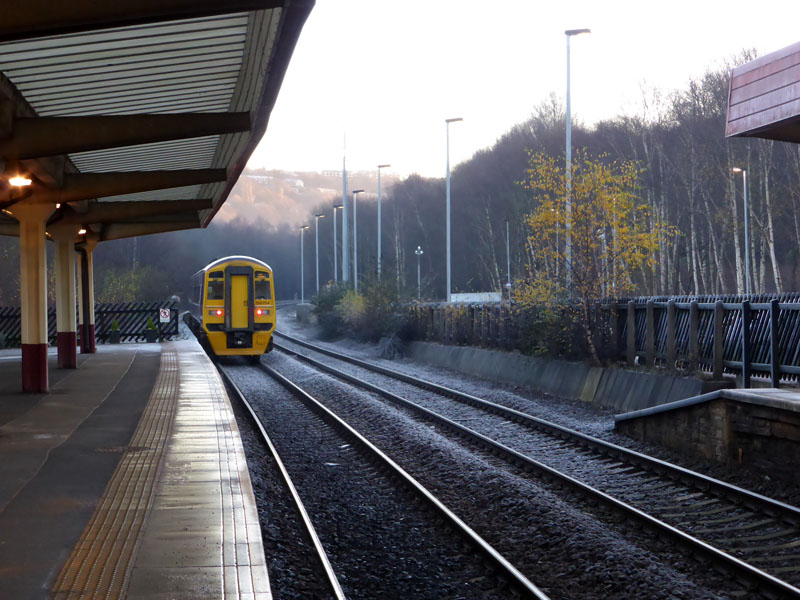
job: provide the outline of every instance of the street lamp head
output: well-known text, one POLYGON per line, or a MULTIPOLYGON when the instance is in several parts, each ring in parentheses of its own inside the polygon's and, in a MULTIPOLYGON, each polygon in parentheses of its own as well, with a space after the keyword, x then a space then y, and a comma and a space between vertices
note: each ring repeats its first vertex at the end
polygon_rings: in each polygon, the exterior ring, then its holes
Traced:
POLYGON ((738 167, 732 167, 732 172, 736 173, 745 172, 745 169, 738 167))
POLYGON ((343 208, 343 205, 341 204, 337 204, 333 206, 333 208, 334 210, 343 208))
POLYGON ((446 123, 449 123, 463 121, 463 118, 462 118, 458 117, 460 118, 453 118, 445 119, 446 123))
POLYGON ((361 193, 362 193, 366 190, 360 189, 358 190, 354 190, 353 193, 355 195, 361 193))
POLYGON ((308 225, 303 225, 300 227, 300 231, 302 231, 310 228, 310 226, 308 225))
POLYGON ((377 166, 378 169, 391 167, 391 165, 389 164, 381 164, 377 166))
POLYGON ((321 213, 319 214, 314 214, 315 218, 324 218, 325 216, 326 215, 321 213))
POLYGON ((579 35, 585 33, 591 33, 591 30, 587 28, 584 28, 580 29, 575 29, 565 30, 565 35, 570 36, 579 35))

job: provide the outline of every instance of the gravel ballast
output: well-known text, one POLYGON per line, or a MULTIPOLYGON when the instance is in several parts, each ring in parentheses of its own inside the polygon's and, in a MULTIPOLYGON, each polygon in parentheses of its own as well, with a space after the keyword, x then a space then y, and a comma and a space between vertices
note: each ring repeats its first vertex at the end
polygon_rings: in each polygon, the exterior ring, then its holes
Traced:
MULTIPOLYGON (((230 366, 225 368, 259 414, 295 483, 348 598, 466 598, 495 599, 518 597, 473 548, 452 532, 444 523, 392 478, 387 478, 382 468, 369 460, 315 416, 310 414, 299 402, 257 368, 230 366)), ((276 597, 284 597, 279 585, 274 584, 276 597)), ((263 360, 270 361, 278 356, 274 354, 263 360)), ((269 505, 272 499, 264 497, 263 502, 269 505)))

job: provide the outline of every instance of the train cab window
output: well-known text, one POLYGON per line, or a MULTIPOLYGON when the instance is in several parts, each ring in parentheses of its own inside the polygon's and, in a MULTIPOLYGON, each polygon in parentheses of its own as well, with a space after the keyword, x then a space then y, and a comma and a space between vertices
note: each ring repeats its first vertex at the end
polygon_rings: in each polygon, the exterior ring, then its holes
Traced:
POLYGON ((224 280, 209 280, 208 284, 207 297, 208 300, 224 300, 224 280))
POLYGON ((270 288, 268 279, 259 278, 255 280, 255 287, 254 291, 256 300, 270 300, 270 288))

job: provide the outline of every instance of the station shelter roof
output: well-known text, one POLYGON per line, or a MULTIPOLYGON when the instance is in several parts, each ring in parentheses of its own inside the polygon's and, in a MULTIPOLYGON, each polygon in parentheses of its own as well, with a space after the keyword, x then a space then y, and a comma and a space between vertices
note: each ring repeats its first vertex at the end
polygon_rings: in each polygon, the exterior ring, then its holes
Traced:
POLYGON ((313 0, 77 0, 65 2, 46 0, 6 0, 0 22, 0 210, 0 234, 17 235, 18 225, 12 214, 15 203, 59 203, 49 222, 80 224, 100 241, 207 225, 224 202, 264 132, 300 32, 314 4, 313 0), (8 180, 18 173, 33 181, 28 187, 14 187, 8 180))
POLYGON ((728 109, 726 121, 726 136, 756 137, 781 141, 800 143, 800 42, 774 52, 732 69, 730 84, 728 109))

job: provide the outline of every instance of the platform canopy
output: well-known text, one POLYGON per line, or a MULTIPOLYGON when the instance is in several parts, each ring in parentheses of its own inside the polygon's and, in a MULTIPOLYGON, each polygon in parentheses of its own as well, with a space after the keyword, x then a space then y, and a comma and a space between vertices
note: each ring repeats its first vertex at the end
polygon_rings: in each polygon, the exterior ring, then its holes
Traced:
POLYGON ((738 136, 763 138, 780 141, 800 143, 800 42, 732 69, 726 125, 726 137, 738 136))
POLYGON ((49 221, 81 225, 100 241, 153 233, 206 226, 224 202, 264 132, 300 32, 314 4, 313 0, 74 0, 4 0, 0 24, 0 234, 17 235, 18 224, 11 214, 16 203, 48 203, 60 205, 49 221), (33 181, 26 187, 13 186, 9 180, 17 174, 33 181))

